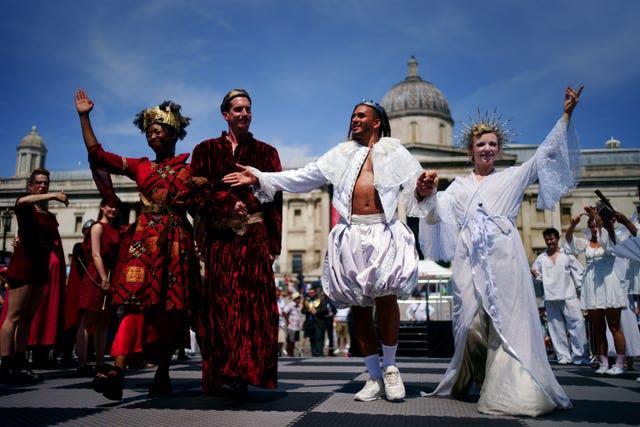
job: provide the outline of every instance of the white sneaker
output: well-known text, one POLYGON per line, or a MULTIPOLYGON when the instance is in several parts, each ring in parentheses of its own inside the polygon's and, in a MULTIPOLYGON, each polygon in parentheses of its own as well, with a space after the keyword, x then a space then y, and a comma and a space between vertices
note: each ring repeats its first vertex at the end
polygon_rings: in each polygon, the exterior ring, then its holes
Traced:
POLYGON ((400 400, 404 399, 405 395, 405 388, 399 372, 396 366, 391 365, 386 368, 384 372, 383 378, 384 384, 384 389, 386 396, 388 400, 400 400))
POLYGON ((610 375, 615 375, 613 376, 620 375, 626 372, 624 368, 623 367, 615 366, 615 365, 609 369, 605 372, 605 374, 610 375))
POLYGON ((600 367, 594 372, 597 374, 605 374, 609 369, 609 367, 605 365, 600 365, 600 367))
POLYGON ((376 379, 370 378, 365 384, 363 388, 355 395, 355 400, 365 402, 376 400, 384 396, 385 394, 385 387, 382 379, 376 379))

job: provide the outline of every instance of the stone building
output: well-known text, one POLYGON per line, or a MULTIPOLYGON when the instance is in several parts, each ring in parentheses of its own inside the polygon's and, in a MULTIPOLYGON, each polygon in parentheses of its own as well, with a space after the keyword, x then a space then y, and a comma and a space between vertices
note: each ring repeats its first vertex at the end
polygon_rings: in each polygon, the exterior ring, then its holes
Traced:
MULTIPOLYGON (((440 178, 440 190, 444 189, 456 176, 468 174, 471 168, 468 156, 453 143, 454 121, 444 94, 433 84, 420 78, 417 59, 410 57, 406 78, 391 88, 380 100, 391 120, 392 136, 400 139, 425 168, 438 170, 440 178)), ((623 149, 620 141, 611 138, 601 149, 582 150, 583 177, 577 189, 561 200, 554 211, 540 211, 536 209, 537 185, 527 189, 517 224, 530 260, 545 247, 540 231, 549 226, 564 230, 568 227, 571 215, 580 212, 584 206, 597 200, 593 190, 599 189, 609 198, 616 209, 629 215, 640 210, 640 201, 637 187, 640 182, 640 149, 623 149)), ((333 222, 330 198, 332 188, 328 185, 306 194, 284 193, 283 231, 282 253, 274 265, 279 276, 295 277, 297 273, 303 273, 307 278, 314 279, 320 274, 328 233, 333 222)), ((81 227, 86 220, 97 217, 99 198, 88 170, 71 171, 51 171, 51 190, 65 189, 72 202, 67 208, 54 202, 50 204, 51 211, 57 214, 65 251, 69 255, 74 243, 80 239, 81 227)), ((12 210, 16 197, 26 189, 26 179, 33 168, 45 165, 47 148, 34 128, 17 146, 16 174, 12 177, 0 178, 0 211, 12 210)), ((123 202, 122 219, 131 223, 139 209, 138 195, 135 184, 126 177, 113 176, 114 183, 123 202)), ((514 144, 504 150, 496 165, 499 169, 519 164, 531 157, 540 141, 535 144, 514 144)), ((17 230, 14 220, 7 235, 10 240, 17 230)), ((417 220, 408 218, 409 226, 417 232, 417 220)))

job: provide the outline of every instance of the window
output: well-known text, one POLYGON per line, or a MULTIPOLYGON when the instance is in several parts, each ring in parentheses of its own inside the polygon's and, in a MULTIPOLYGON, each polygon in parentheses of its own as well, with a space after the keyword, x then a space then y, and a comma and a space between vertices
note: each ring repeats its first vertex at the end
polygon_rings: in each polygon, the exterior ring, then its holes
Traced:
POLYGON ((31 155, 30 162, 30 169, 28 170, 32 171, 37 168, 36 163, 37 158, 33 155, 31 155))
POLYGON ((290 204, 290 211, 293 217, 290 224, 290 228, 299 231, 299 229, 305 226, 305 222, 303 218, 302 212, 305 207, 304 203, 300 201, 296 201, 291 203, 290 204))
POLYGON ((561 206, 560 215, 561 213, 561 224, 563 227, 567 227, 570 225, 571 219, 571 208, 572 207, 564 205, 566 206, 561 206))
POLYGON ((418 138, 418 127, 417 122, 411 122, 409 126, 410 128, 410 134, 409 141, 412 142, 417 142, 418 138))
POLYGON ((27 171, 27 157, 25 153, 21 153, 20 157, 20 161, 19 170, 26 173, 27 171))
POLYGON ((74 232, 76 233, 80 233, 82 232, 83 218, 82 214, 76 214, 75 219, 74 228, 74 232))
POLYGON ((295 273, 302 273, 303 271, 302 254, 298 253, 294 253, 293 255, 292 253, 292 272, 295 273))
POLYGON ((536 209, 536 223, 539 224, 544 224, 545 222, 545 211, 543 210, 536 209))

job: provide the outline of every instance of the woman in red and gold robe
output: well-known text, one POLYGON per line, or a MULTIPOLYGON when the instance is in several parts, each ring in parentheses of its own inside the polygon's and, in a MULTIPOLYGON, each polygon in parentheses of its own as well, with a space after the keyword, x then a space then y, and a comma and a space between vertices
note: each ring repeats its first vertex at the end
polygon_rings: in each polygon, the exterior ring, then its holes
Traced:
POLYGON ((188 183, 191 177, 189 166, 186 162, 188 154, 175 155, 175 143, 186 135, 185 129, 190 119, 180 115, 180 106, 168 101, 139 113, 134 122, 146 136, 147 144, 155 151, 156 159, 140 158, 128 158, 105 151, 95 137, 88 116, 94 104, 81 89, 75 98, 85 142, 92 167, 127 176, 137 183, 142 206, 140 215, 123 235, 118 260, 111 278, 111 286, 114 304, 123 305, 125 309, 110 354, 115 357, 115 367, 105 374, 96 376, 93 383, 94 390, 101 392, 109 399, 118 400, 122 398, 122 388, 127 356, 135 353, 152 352, 158 356, 158 368, 149 391, 149 397, 165 396, 173 392, 169 376, 169 366, 172 355, 187 336, 189 292, 200 284, 199 266, 195 255, 192 227, 187 218, 188 183))

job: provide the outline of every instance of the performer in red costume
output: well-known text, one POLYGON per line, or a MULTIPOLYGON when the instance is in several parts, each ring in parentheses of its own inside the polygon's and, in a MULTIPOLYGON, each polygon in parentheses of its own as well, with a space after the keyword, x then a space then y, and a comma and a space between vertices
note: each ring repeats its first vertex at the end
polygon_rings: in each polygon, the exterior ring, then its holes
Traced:
MULTIPOLYGON (((33 171, 28 180, 28 194, 16 199, 15 212, 18 222, 18 238, 7 272, 8 291, 3 311, 2 325, 0 329, 0 344, 1 366, 0 379, 4 382, 18 384, 35 383, 40 378, 27 367, 26 352, 26 344, 33 325, 37 328, 46 326, 49 320, 55 332, 58 322, 59 297, 64 285, 65 262, 56 218, 54 214, 47 210, 47 202, 53 200, 69 205, 68 197, 63 191, 49 193, 49 170, 38 168, 33 171), (45 292, 56 306, 54 318, 47 317, 45 312, 40 312, 38 308, 47 304, 41 304, 45 292), (36 310, 40 316, 36 318, 36 310)), ((47 343, 56 338, 44 333, 51 330, 47 328, 34 331, 47 343)))
POLYGON ((190 169, 186 162, 188 154, 175 155, 175 143, 186 135, 185 128, 191 120, 180 114, 180 106, 168 101, 139 113, 133 122, 146 136, 147 143, 154 151, 156 158, 128 158, 104 151, 98 142, 92 129, 89 116, 94 104, 82 89, 76 93, 75 100, 84 139, 93 168, 127 176, 136 182, 139 188, 142 207, 136 222, 130 225, 123 235, 117 262, 110 282, 114 303, 126 307, 111 349, 111 355, 115 357, 115 366, 105 373, 99 373, 93 383, 94 390, 101 392, 109 399, 118 400, 122 398, 122 390, 127 356, 139 352, 154 353, 158 358, 158 367, 149 392, 150 397, 166 396, 172 392, 168 365, 175 350, 182 345, 187 333, 189 292, 200 284, 200 272, 194 249, 193 230, 186 216, 189 191, 187 184, 191 178, 190 169))
MULTIPOLYGON (((78 307, 80 300, 80 289, 84 278, 85 270, 82 266, 86 264, 86 255, 84 251, 83 244, 88 237, 87 234, 90 228, 96 222, 92 219, 88 219, 82 226, 82 241, 76 243, 71 250, 71 261, 69 269, 69 276, 67 279, 67 288, 64 294, 64 324, 65 334, 73 335, 72 344, 70 344, 71 350, 73 350, 80 321, 80 315, 78 307)), ((66 342, 64 346, 70 346, 66 342)))
POLYGON ((261 170, 281 171, 280 158, 275 148, 254 138, 249 131, 252 116, 250 95, 244 90, 235 88, 225 96, 221 105, 222 116, 228 124, 228 130, 218 138, 203 141, 193 150, 192 173, 196 182, 208 181, 198 193, 197 200, 201 217, 202 248, 205 265, 205 282, 194 311, 196 315, 196 329, 203 360, 202 391, 207 394, 225 393, 231 397, 243 399, 247 397, 247 384, 267 388, 275 388, 277 383, 278 329, 278 314, 272 265, 281 248, 282 194, 272 202, 263 204, 256 199, 249 188, 231 188, 220 181, 224 175, 235 170, 235 163, 249 164, 261 170))
POLYGON ((79 294, 80 323, 78 329, 76 340, 77 345, 78 365, 77 371, 80 376, 87 376, 91 371, 87 364, 88 339, 92 330, 95 355, 96 369, 100 369, 104 363, 104 357, 107 334, 107 329, 110 318, 109 313, 110 299, 107 293, 110 289, 110 276, 114 269, 117 259, 122 228, 117 225, 119 208, 119 202, 102 199, 98 221, 92 224, 83 241, 83 251, 86 255, 81 261, 81 269, 85 270, 79 294))

